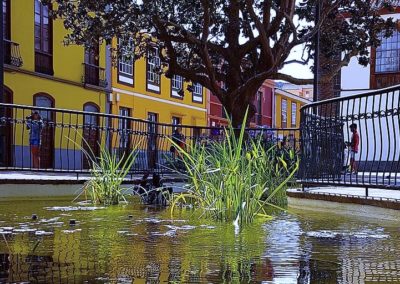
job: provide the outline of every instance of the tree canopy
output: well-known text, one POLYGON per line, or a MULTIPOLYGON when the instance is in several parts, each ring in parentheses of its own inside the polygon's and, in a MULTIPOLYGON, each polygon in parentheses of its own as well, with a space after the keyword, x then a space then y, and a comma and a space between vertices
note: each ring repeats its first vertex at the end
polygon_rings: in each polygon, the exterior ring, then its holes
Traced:
POLYGON ((367 65, 369 61, 369 47, 380 45, 381 35, 389 36, 395 25, 393 19, 383 19, 378 13, 383 6, 390 8, 386 2, 379 4, 374 0, 203 0, 42 0, 42 2, 53 3, 55 17, 62 17, 65 26, 70 32, 66 38, 67 43, 90 45, 94 42, 101 41, 111 43, 114 38, 132 38, 135 49, 135 59, 146 55, 147 47, 157 45, 166 76, 179 75, 191 81, 200 83, 216 95, 232 117, 235 125, 240 123, 247 107, 250 106, 249 117, 253 116, 255 112, 253 102, 256 92, 266 79, 281 79, 297 84, 311 83, 311 80, 303 80, 279 72, 285 65, 296 63, 307 64, 315 55, 314 40, 317 33, 321 29, 320 47, 325 56, 333 56, 342 53, 341 63, 332 70, 332 77, 343 66, 349 63, 351 57, 357 56, 360 64, 367 65), (289 55, 296 46, 303 46, 304 52, 301 60, 288 60, 289 55), (320 9, 317 17, 316 7, 317 1, 320 9))

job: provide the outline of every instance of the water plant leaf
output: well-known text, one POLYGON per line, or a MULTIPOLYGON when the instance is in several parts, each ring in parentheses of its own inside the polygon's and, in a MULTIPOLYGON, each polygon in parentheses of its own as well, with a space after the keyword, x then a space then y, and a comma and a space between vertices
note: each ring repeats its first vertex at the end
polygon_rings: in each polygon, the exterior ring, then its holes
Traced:
MULTIPOLYGON (((286 205, 287 200, 285 190, 288 182, 292 179, 298 168, 295 161, 285 154, 287 149, 278 149, 276 145, 266 147, 260 136, 255 138, 246 134, 244 127, 235 130, 231 124, 223 129, 224 141, 214 141, 205 147, 194 144, 188 145, 184 149, 177 147, 183 164, 185 168, 189 186, 186 193, 174 195, 171 209, 171 213, 175 210, 177 203, 186 203, 192 205, 192 208, 203 211, 202 215, 218 220, 232 222, 236 220, 239 228, 244 223, 248 223, 261 216, 269 216, 266 209, 271 203, 278 207, 286 205)), ((170 140, 173 145, 180 146, 175 144, 170 140)))

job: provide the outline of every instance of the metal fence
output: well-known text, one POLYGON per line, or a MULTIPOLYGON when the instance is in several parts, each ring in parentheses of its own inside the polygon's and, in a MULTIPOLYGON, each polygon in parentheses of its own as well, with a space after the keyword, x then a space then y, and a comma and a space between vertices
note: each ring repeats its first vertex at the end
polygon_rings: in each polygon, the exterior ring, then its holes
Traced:
POLYGON ((300 181, 305 185, 331 185, 352 186, 370 188, 383 188, 400 189, 400 125, 399 120, 400 86, 313 103, 301 108, 301 162, 299 174, 300 181), (351 130, 351 125, 357 129, 357 133, 351 130))
MULTIPOLYGON (((177 126, 159 123, 122 116, 99 113, 7 104, 0 104, 0 170, 29 170, 55 172, 87 173, 92 164, 84 152, 93 152, 94 158, 99 156, 101 147, 105 147, 119 158, 127 157, 135 148, 137 151, 137 157, 130 173, 156 172, 162 174, 171 173, 175 156, 171 143, 177 126), (33 154, 32 137, 32 121, 31 114, 35 111, 39 111, 42 120, 41 127, 39 154, 33 154), (39 162, 35 162, 39 156, 39 162)), ((300 129, 272 129, 259 128, 255 129, 246 129, 246 134, 253 137, 260 136, 264 140, 266 148, 275 145, 281 148, 299 150, 300 129)), ((225 132, 223 128, 190 126, 180 125, 185 145, 192 145, 196 143, 207 143, 211 141, 218 141, 223 144, 225 140, 225 132)))

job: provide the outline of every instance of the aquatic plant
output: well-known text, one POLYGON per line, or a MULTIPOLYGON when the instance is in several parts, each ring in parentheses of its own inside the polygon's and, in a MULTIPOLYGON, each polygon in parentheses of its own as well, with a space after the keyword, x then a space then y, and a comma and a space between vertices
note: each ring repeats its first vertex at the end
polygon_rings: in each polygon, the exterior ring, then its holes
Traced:
POLYGON ((275 146, 265 149, 264 144, 261 138, 253 138, 245 136, 245 128, 234 130, 230 122, 225 131, 226 138, 224 143, 211 141, 204 145, 187 145, 186 150, 174 144, 181 154, 189 183, 185 192, 174 195, 171 210, 173 211, 177 204, 188 203, 193 203, 193 207, 203 210, 203 214, 222 221, 233 221, 235 225, 252 222, 258 216, 272 218, 266 211, 267 206, 279 207, 286 204, 286 196, 285 191, 287 182, 293 178, 298 168, 298 162, 293 150, 279 148, 275 146))
POLYGON ((92 153, 83 150, 85 155, 90 161, 91 167, 90 171, 91 177, 84 185, 81 192, 78 197, 84 194, 85 196, 89 195, 94 204, 114 205, 122 202, 126 202, 125 196, 128 190, 121 186, 135 161, 137 154, 135 149, 127 156, 123 155, 120 159, 116 154, 112 153, 104 146, 100 146, 100 152, 99 157, 95 157, 92 153))

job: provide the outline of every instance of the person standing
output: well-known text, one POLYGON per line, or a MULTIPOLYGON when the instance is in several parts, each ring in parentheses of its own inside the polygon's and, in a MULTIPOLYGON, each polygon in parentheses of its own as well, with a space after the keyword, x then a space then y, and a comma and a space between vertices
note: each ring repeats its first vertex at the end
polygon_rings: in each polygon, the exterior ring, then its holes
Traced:
POLYGON ((29 135, 29 140, 32 158, 32 163, 33 168, 38 169, 40 166, 40 153, 41 137, 41 133, 43 126, 43 122, 40 115, 38 111, 34 111, 31 116, 27 117, 27 129, 29 129, 30 130, 29 135))
POLYGON ((179 151, 176 147, 175 145, 179 146, 182 149, 186 148, 185 147, 185 138, 183 134, 182 133, 182 129, 178 124, 175 129, 172 136, 172 140, 174 143, 170 148, 170 152, 171 152, 174 158, 176 158, 178 155, 179 157, 179 151))
POLYGON ((350 125, 350 130, 352 133, 351 142, 349 143, 350 149, 350 167, 351 173, 356 174, 357 174, 357 166, 356 162, 355 157, 359 150, 359 135, 357 129, 357 124, 354 123, 350 125))

